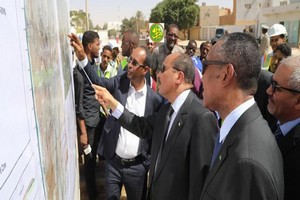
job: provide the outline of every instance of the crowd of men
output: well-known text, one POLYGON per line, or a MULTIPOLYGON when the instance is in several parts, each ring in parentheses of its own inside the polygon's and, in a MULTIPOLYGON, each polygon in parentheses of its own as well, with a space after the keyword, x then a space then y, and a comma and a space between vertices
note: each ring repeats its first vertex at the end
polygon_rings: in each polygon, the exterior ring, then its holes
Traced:
POLYGON ((263 25, 260 46, 252 36, 245 33, 230 33, 213 42, 208 41, 201 44, 199 58, 195 54, 199 44, 194 40, 190 40, 184 51, 178 44, 179 27, 173 23, 166 27, 165 42, 160 46, 148 39, 145 46, 139 46, 139 34, 132 30, 124 31, 122 41, 122 55, 117 54, 108 46, 103 47, 100 66, 96 66, 94 60, 98 56, 100 47, 99 35, 91 30, 84 33, 82 43, 74 33, 69 35, 70 41, 78 60, 74 72, 76 112, 80 137, 79 141, 86 153, 86 183, 89 199, 97 199, 97 190, 95 182, 95 159, 97 154, 105 160, 105 198, 111 200, 120 199, 122 185, 126 188, 127 200, 179 200, 238 199, 249 200, 266 199, 291 200, 300 199, 300 117, 300 56, 291 56, 291 49, 286 43, 287 32, 282 24, 274 24, 271 28, 263 25), (92 147, 91 151, 87 151, 88 145, 92 147))

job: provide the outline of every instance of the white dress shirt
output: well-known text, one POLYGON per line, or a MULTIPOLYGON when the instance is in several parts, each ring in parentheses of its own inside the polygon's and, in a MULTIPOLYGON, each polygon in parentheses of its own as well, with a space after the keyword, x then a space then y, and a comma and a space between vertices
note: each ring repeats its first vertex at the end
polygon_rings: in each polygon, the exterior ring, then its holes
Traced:
MULTIPOLYGON (((139 150, 139 148, 140 138, 136 136, 127 130, 125 128, 121 127, 116 149, 116 153, 119 157, 127 159, 133 158, 137 156, 142 153, 139 150)), ((144 116, 146 103, 147 90, 146 81, 145 79, 145 83, 142 89, 138 91, 136 91, 134 87, 130 84, 129 88, 128 95, 125 107, 131 112, 138 116, 144 116)))
POLYGON ((219 142, 222 143, 223 143, 227 136, 229 132, 233 126, 244 112, 250 108, 255 102, 254 98, 252 98, 248 100, 240 105, 231 112, 224 120, 220 129, 220 138, 219 142))

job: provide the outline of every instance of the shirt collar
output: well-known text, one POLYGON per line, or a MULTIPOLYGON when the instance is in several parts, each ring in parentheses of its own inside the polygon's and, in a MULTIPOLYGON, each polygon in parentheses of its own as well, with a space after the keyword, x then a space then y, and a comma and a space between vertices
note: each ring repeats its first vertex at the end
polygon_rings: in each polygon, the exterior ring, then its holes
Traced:
POLYGON ((130 81, 129 90, 130 90, 134 93, 138 94, 145 95, 147 91, 147 87, 146 83, 147 85, 146 79, 145 79, 143 87, 139 90, 137 92, 135 89, 132 85, 130 81))
POLYGON ((175 113, 178 113, 179 110, 183 104, 187 97, 190 91, 190 89, 188 90, 186 90, 179 95, 175 100, 172 105, 171 105, 175 113))
POLYGON ((282 125, 281 125, 279 121, 278 123, 280 126, 281 132, 282 132, 284 136, 293 128, 298 124, 300 123, 300 118, 296 118, 296 119, 287 122, 282 125))
POLYGON ((224 141, 227 136, 229 132, 233 126, 244 112, 248 109, 255 103, 254 98, 252 98, 248 100, 240 105, 231 112, 224 120, 220 130, 220 143, 224 141))

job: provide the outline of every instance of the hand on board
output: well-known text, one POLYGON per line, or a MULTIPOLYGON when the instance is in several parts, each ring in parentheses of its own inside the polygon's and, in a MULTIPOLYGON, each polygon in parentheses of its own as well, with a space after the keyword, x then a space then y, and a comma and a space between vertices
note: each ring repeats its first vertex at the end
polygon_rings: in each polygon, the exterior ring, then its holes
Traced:
POLYGON ((85 60, 83 59, 87 56, 86 55, 84 51, 84 48, 82 44, 76 34, 72 33, 67 36, 70 38, 70 44, 74 49, 74 51, 79 61, 85 60))

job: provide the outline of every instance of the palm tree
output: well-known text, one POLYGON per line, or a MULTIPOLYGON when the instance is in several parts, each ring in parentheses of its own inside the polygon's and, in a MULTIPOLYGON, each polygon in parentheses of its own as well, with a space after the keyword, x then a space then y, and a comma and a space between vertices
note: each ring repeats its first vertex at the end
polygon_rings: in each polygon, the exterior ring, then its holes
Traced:
POLYGON ((139 33, 140 29, 141 28, 140 23, 144 18, 142 11, 137 11, 136 14, 135 19, 136 17, 136 27, 137 31, 136 29, 137 33, 139 33))

